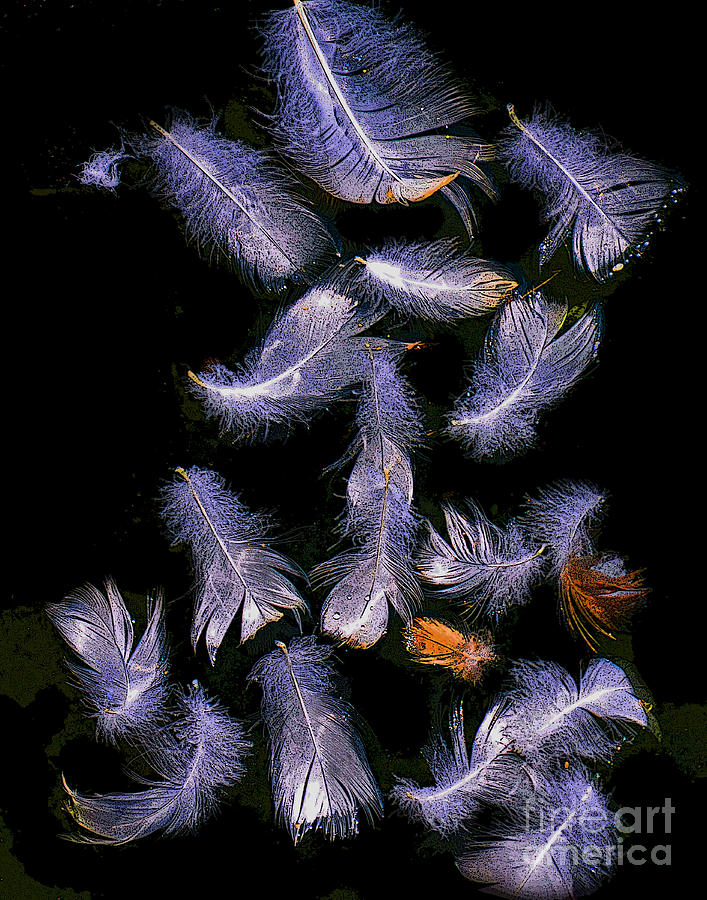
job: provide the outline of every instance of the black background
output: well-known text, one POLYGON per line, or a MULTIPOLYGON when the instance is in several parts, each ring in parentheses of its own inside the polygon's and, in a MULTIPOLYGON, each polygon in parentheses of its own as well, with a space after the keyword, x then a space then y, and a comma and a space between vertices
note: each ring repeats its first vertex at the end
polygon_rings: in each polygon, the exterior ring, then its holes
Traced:
MULTIPOLYGON (((42 608, 85 580, 98 584, 109 573, 129 595, 166 588, 177 679, 200 678, 240 716, 257 711, 257 688, 244 689, 244 677, 264 643, 238 650, 226 640, 220 665, 211 673, 202 647, 195 659, 187 643, 189 568, 185 555, 169 550, 155 510, 155 495, 176 465, 205 464, 220 470, 248 504, 276 509, 292 556, 306 566, 325 557, 345 482, 320 471, 342 454, 350 437, 352 404, 344 404, 280 445, 234 448, 183 402, 184 372, 210 358, 239 357, 274 314, 276 300, 254 300, 229 271, 205 264, 184 242, 177 221, 142 190, 121 189, 117 197, 81 189, 74 176, 92 150, 116 143, 116 125, 138 130, 143 118, 164 119, 165 106, 178 106, 200 116, 225 111, 229 134, 262 143, 265 134, 249 122, 248 106, 268 107, 268 87, 257 82, 257 39, 251 24, 270 4, 181 2, 77 3, 6 3, 2 13, 6 204, 4 350, 6 522, 4 641, 2 723, 8 760, 3 769, 2 812, 7 828, 0 880, 9 897, 178 895, 251 891, 263 897, 419 897, 476 891, 418 831, 389 808, 385 821, 350 841, 329 844, 315 837, 294 850, 285 831, 272 826, 261 733, 249 775, 219 816, 195 838, 146 841, 136 847, 95 849, 58 840, 73 825, 61 808, 60 772, 85 791, 127 788, 118 754, 94 744, 59 667, 63 650, 44 622, 42 608)), ((678 892, 699 859, 697 783, 687 758, 705 738, 694 706, 704 699, 702 663, 701 453, 695 432, 701 431, 703 263, 696 236, 702 200, 695 132, 699 127, 689 35, 696 23, 646 19, 627 8, 584 9, 581 22, 561 14, 444 2, 404 7, 462 74, 499 104, 477 127, 489 138, 504 124, 507 101, 526 116, 536 101, 549 100, 578 127, 599 127, 637 154, 680 170, 692 187, 647 256, 603 291, 566 270, 556 283, 574 304, 603 295, 608 323, 599 366, 542 426, 540 447, 505 467, 472 464, 455 447, 433 440, 418 463, 419 506, 434 516, 442 495, 474 495, 486 508, 511 511, 526 493, 556 478, 590 478, 613 498, 602 541, 645 570, 653 595, 634 627, 632 656, 670 736, 660 744, 646 737, 608 775, 618 806, 659 806, 670 796, 676 808, 670 840, 674 865, 625 867, 600 896, 652 889, 678 892)), ((448 684, 402 664, 395 628, 382 645, 366 653, 341 653, 355 704, 371 725, 370 759, 385 789, 396 772, 412 773, 434 716, 452 694, 448 684)), ((507 187, 497 207, 481 203, 481 255, 517 263, 543 236, 534 198, 507 187)), ((458 226, 435 199, 416 208, 340 211, 339 226, 356 245, 393 233, 428 238, 458 226)), ((459 392, 468 346, 449 331, 405 365, 431 419, 459 392)), ((503 638, 508 655, 554 658, 576 671, 584 652, 557 626, 549 593, 503 638)), ((494 683, 468 701, 480 713, 494 683)))

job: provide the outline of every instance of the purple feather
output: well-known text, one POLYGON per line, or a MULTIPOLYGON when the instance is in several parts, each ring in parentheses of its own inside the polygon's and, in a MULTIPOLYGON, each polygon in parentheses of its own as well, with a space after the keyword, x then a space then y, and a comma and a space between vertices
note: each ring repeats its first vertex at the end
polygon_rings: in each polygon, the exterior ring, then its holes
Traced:
POLYGON ((70 803, 69 810, 79 825, 90 833, 70 836, 73 841, 97 844, 123 844, 157 832, 167 835, 193 833, 215 813, 225 789, 240 780, 244 773, 244 760, 252 745, 245 735, 243 725, 231 717, 217 701, 208 698, 196 681, 190 690, 179 698, 178 717, 171 727, 153 732, 144 752, 144 758, 156 775, 149 779, 130 772, 135 780, 146 787, 142 791, 89 795, 79 793, 63 781, 70 803))
POLYGON ((435 588, 435 597, 461 601, 465 608, 496 620, 507 612, 512 606, 526 603, 530 596, 530 590, 540 579, 544 561, 545 545, 534 543, 513 519, 504 529, 492 524, 474 501, 468 498, 464 514, 448 504, 442 505, 451 547, 429 524, 425 542, 418 553, 418 569, 423 579, 435 588))
POLYGON ((274 130, 284 152, 299 170, 333 195, 359 204, 419 201, 440 189, 458 209, 470 233, 475 219, 468 198, 458 182, 466 179, 494 197, 493 185, 476 163, 493 158, 493 148, 473 135, 450 131, 447 127, 479 112, 478 106, 437 55, 431 53, 415 30, 398 19, 388 20, 376 9, 338 0, 296 0, 293 8, 271 13, 263 24, 265 70, 278 84, 279 98, 274 130))
POLYGON ((89 714, 95 717, 98 736, 113 743, 122 736, 137 741, 164 720, 169 686, 167 679, 167 663, 168 657, 163 598, 159 592, 154 600, 148 599, 146 629, 135 648, 132 619, 114 582, 109 579, 105 583, 105 595, 90 584, 78 589, 59 603, 48 606, 47 612, 54 625, 81 661, 67 663, 83 696, 89 714))
POLYGON ((196 597, 191 632, 194 649, 204 633, 210 660, 214 664, 217 651, 234 618, 240 615, 240 641, 248 640, 263 626, 282 617, 284 610, 291 610, 297 618, 300 612, 307 611, 307 605, 291 581, 292 577, 306 577, 292 560, 268 547, 271 524, 264 514, 250 512, 226 486, 223 478, 215 472, 194 467, 187 470, 177 468, 178 480, 164 488, 162 495, 162 514, 173 542, 189 544, 196 577, 196 597))
POLYGON ((540 413, 555 406, 582 376, 597 357, 602 329, 602 311, 597 304, 565 331, 561 330, 567 314, 567 303, 549 300, 539 290, 526 298, 518 297, 505 304, 494 320, 474 369, 470 385, 456 403, 448 418, 447 434, 461 443, 474 459, 501 461, 522 454, 536 441, 535 426, 540 413))
POLYGON ((538 790, 533 798, 519 796, 519 802, 512 806, 505 817, 496 817, 490 833, 467 844, 457 859, 457 867, 466 878, 484 884, 483 892, 503 897, 536 900, 563 900, 593 893, 612 875, 616 861, 617 831, 613 812, 609 809, 608 798, 602 794, 588 770, 580 767, 556 774, 549 778, 538 777, 538 790))
POLYGON ((286 827, 296 844, 309 830, 320 830, 330 839, 351 837, 357 834, 361 812, 370 821, 382 814, 382 800, 367 760, 359 731, 358 717, 350 704, 341 698, 340 678, 331 657, 332 649, 307 636, 290 640, 289 646, 276 641, 276 649, 258 661, 251 671, 249 679, 258 682, 262 690, 262 716, 269 732, 271 752, 271 774, 276 821, 286 827))
POLYGON ((179 211, 183 218, 187 237, 209 256, 220 255, 234 264, 241 277, 252 287, 279 290, 289 281, 311 283, 335 257, 339 240, 332 228, 304 197, 292 178, 276 166, 269 154, 219 136, 213 123, 202 128, 185 112, 175 111, 170 126, 166 129, 151 121, 151 133, 129 138, 135 152, 150 159, 155 167, 151 186, 154 192, 179 211))
POLYGON ((445 240, 408 243, 390 240, 381 247, 366 253, 365 258, 357 257, 362 266, 352 271, 352 290, 364 297, 373 297, 389 305, 406 317, 441 322, 450 322, 469 317, 485 315, 494 311, 502 301, 518 284, 509 270, 499 264, 474 257, 468 251, 459 249, 456 241, 445 240))
POLYGON ((572 255, 577 267, 600 282, 605 281, 622 268, 629 257, 639 255, 647 247, 651 230, 656 228, 665 209, 686 188, 681 178, 658 165, 608 148, 605 137, 586 131, 578 132, 566 121, 548 111, 536 111, 528 122, 521 122, 510 105, 508 109, 513 125, 508 127, 500 144, 499 157, 508 166, 511 178, 526 187, 536 189, 544 195, 544 216, 552 228, 540 248, 541 265, 552 257, 566 238, 571 237, 572 255))
POLYGON ((82 164, 81 170, 78 176, 80 183, 86 186, 101 188, 115 193, 121 179, 119 168, 124 159, 129 158, 125 151, 123 146, 118 149, 110 149, 94 152, 90 158, 82 164))

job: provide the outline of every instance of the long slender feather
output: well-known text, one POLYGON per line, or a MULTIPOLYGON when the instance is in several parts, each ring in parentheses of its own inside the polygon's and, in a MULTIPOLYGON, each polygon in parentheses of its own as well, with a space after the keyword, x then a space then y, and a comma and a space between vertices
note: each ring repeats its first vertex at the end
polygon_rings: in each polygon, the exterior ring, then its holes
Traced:
POLYGON ((218 255, 229 261, 251 288, 281 289, 290 281, 311 284, 322 271, 334 261, 340 239, 332 227, 305 198, 293 179, 278 167, 267 152, 253 149, 241 142, 228 140, 216 133, 214 122, 202 127, 185 112, 176 110, 167 129, 151 121, 148 134, 129 138, 130 146, 136 154, 150 159, 153 165, 151 189, 182 215, 187 236, 208 256, 218 255))
POLYGON ((587 370, 597 356, 602 328, 602 311, 597 304, 565 331, 560 332, 567 313, 566 303, 549 300, 537 290, 529 298, 512 298, 497 314, 475 367, 470 385, 456 403, 448 418, 447 434, 461 443, 474 459, 501 461, 523 453, 536 442, 535 425, 540 414, 558 403, 587 370))
MULTIPOLYGON (((418 33, 398 19, 390 21, 376 9, 338 0, 296 0, 292 9, 271 13, 263 25, 265 70, 278 84, 279 96, 274 129, 283 151, 298 169, 334 196, 358 203, 404 203, 422 200, 457 178, 469 180, 494 197, 494 187, 477 163, 494 157, 492 148, 472 134, 450 131, 447 127, 479 112, 477 106, 443 61, 428 51, 418 33)), ((473 221, 473 212, 464 191, 447 190, 446 197, 458 207, 467 225, 473 221)))
POLYGON ((155 778, 147 779, 133 772, 131 777, 146 787, 143 791, 89 795, 78 792, 62 779, 69 798, 69 811, 87 834, 69 835, 69 839, 79 842, 97 844, 123 844, 157 832, 172 835, 195 832, 203 822, 214 814, 225 789, 241 779, 245 771, 244 760, 251 747, 241 722, 232 718, 218 702, 208 697, 196 681, 190 690, 179 697, 177 718, 170 728, 154 731, 143 756, 154 771, 155 778))
POLYGON ((320 585, 335 585, 323 603, 320 625, 323 633, 355 647, 371 647, 387 630, 390 604, 407 623, 421 600, 421 591, 411 560, 419 528, 419 518, 413 508, 413 473, 408 451, 420 441, 422 428, 419 411, 408 387, 397 371, 390 355, 369 352, 369 376, 357 410, 358 435, 354 445, 360 448, 348 481, 345 532, 356 544, 355 548, 317 566, 312 573, 313 581, 320 585))
POLYGON ((290 610, 297 616, 308 607, 291 580, 305 575, 292 560, 268 547, 268 535, 272 526, 264 514, 250 512, 226 486, 223 477, 212 471, 192 466, 189 470, 177 469, 178 478, 164 489, 162 495, 162 514, 173 543, 185 543, 190 546, 196 578, 196 594, 191 634, 194 649, 203 633, 212 665, 225 634, 235 617, 240 614, 240 640, 244 641, 250 638, 263 626, 282 617, 284 610, 290 610))
POLYGON ((457 860, 457 866, 465 877, 485 885, 483 891, 500 897, 534 900, 563 900, 593 893, 613 874, 616 860, 617 831, 614 816, 609 808, 608 799, 600 790, 588 770, 580 767, 541 780, 540 788, 532 799, 527 798, 511 808, 510 820, 497 818, 487 838, 469 842, 457 860))
POLYGON ((417 556, 417 567, 424 581, 434 587, 436 597, 459 601, 474 615, 482 614, 496 620, 505 614, 512 606, 526 603, 530 596, 530 590, 541 578, 546 545, 534 543, 513 519, 504 530, 492 524, 477 504, 469 498, 463 513, 448 504, 442 504, 451 547, 428 522, 428 530, 417 556))
POLYGON ((620 270, 631 256, 640 255, 647 247, 650 234, 666 208, 685 188, 683 179, 661 166, 608 148, 606 138, 587 131, 578 132, 566 121, 549 111, 536 110, 528 121, 521 121, 511 105, 508 109, 513 125, 506 130, 500 146, 500 157, 508 167, 512 178, 527 187, 539 190, 544 196, 544 216, 552 228, 540 248, 540 264, 550 260, 564 240, 570 236, 573 260, 580 270, 603 282, 620 270))
POLYGON ((330 839, 350 837, 357 834, 361 812, 370 821, 382 814, 382 799, 365 755, 356 714, 351 705, 339 697, 339 677, 331 657, 332 650, 311 636, 292 639, 288 646, 276 641, 276 649, 258 661, 251 671, 249 679, 258 682, 262 690, 262 715, 270 735, 272 783, 276 820, 287 828, 296 844, 309 830, 320 830, 330 839))
POLYGON ((502 301, 518 284, 509 270, 499 264, 474 257, 466 250, 459 249, 455 241, 445 240, 408 243, 390 239, 380 248, 366 252, 365 257, 356 257, 364 265, 353 270, 352 291, 361 292, 363 297, 373 296, 388 304, 407 317, 442 322, 450 322, 469 317, 485 315, 494 311, 502 301))
POLYGON ((91 716, 95 717, 98 736, 113 743, 120 737, 139 739, 165 719, 169 685, 167 679, 168 654, 163 599, 159 593, 147 602, 147 624, 141 639, 135 647, 132 619, 114 582, 107 578, 103 593, 91 585, 86 585, 70 594, 61 602, 47 606, 47 612, 54 625, 81 662, 67 662, 91 716))

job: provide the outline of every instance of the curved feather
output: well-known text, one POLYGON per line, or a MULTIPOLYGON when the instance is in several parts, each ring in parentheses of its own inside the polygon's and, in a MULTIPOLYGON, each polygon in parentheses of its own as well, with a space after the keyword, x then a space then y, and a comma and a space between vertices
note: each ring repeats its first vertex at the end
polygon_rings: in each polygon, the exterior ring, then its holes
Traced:
POLYGON ((474 613, 486 615, 496 620, 514 606, 528 602, 532 586, 538 582, 543 567, 546 545, 534 543, 515 522, 511 521, 505 530, 491 523, 477 504, 468 498, 464 514, 449 504, 442 505, 451 547, 428 522, 428 530, 417 556, 417 567, 423 579, 435 589, 435 595, 447 599, 460 601, 474 613))
POLYGON ((550 259, 564 240, 571 235, 572 255, 578 268, 602 283, 622 268, 630 256, 640 255, 648 245, 649 234, 665 209, 686 188, 681 178, 657 164, 607 149, 605 138, 587 131, 576 132, 569 123, 550 112, 536 110, 529 121, 520 121, 511 104, 508 109, 513 125, 508 127, 500 146, 500 157, 507 165, 512 178, 528 188, 537 188, 544 196, 544 214, 552 229, 540 248, 541 265, 550 259))
POLYGON ((306 199, 292 178, 279 168, 267 152, 253 149, 241 142, 228 140, 216 133, 214 122, 202 127, 185 112, 176 110, 168 129, 150 121, 151 133, 129 139, 136 154, 148 157, 153 165, 152 190, 182 214, 188 238, 209 256, 219 255, 234 265, 240 275, 251 288, 281 289, 290 281, 310 284, 336 257, 339 239, 333 228, 306 199))
POLYGON ((519 662, 511 674, 512 687, 507 694, 509 709, 504 725, 504 736, 522 753, 532 758, 538 755, 561 755, 610 760, 616 749, 616 739, 631 734, 632 725, 646 726, 648 721, 645 709, 623 669, 607 659, 591 659, 578 684, 568 671, 552 661, 519 662))
POLYGON ((442 322, 452 322, 460 319, 488 314, 494 311, 502 301, 518 284, 509 270, 497 263, 473 257, 468 251, 459 249, 456 241, 445 240, 407 243, 390 239, 383 246, 357 258, 364 266, 352 272, 352 291, 362 291, 363 296, 379 298, 407 317, 442 322))
POLYGON ((491 833, 485 839, 469 842, 457 859, 457 866, 465 877, 485 885, 483 891, 497 896, 533 900, 563 900, 593 893, 612 875, 615 866, 617 834, 614 815, 609 808, 607 797, 602 794, 588 770, 580 767, 573 771, 560 773, 551 778, 538 777, 539 788, 534 798, 528 798, 512 807, 508 820, 496 819, 491 833))
POLYGON ((160 831, 166 835, 192 833, 215 812, 225 788, 239 781, 245 772, 244 761, 252 743, 245 737, 242 723, 232 718, 218 702, 208 698, 199 684, 194 682, 191 689, 179 697, 178 717, 168 729, 154 731, 144 750, 144 757, 155 773, 155 779, 147 779, 132 772, 132 777, 147 788, 143 791, 89 795, 78 792, 63 779, 64 787, 69 797, 69 811, 80 826, 90 833, 68 836, 72 841, 96 844, 123 844, 160 831))
POLYGON ((597 356, 602 329, 602 310, 597 304, 565 331, 560 333, 567 311, 566 303, 549 300, 538 290, 529 297, 513 299, 504 305, 494 321, 475 367, 469 387, 457 401, 448 418, 447 435, 461 442, 472 458, 500 461, 524 453, 535 441, 535 425, 540 413, 554 406, 586 372, 597 356))
POLYGON ((203 633, 212 665, 225 634, 235 617, 240 614, 240 641, 248 640, 263 626, 282 617, 284 610, 291 610, 297 618, 300 612, 307 611, 307 605, 290 579, 294 577, 305 577, 301 569, 290 559, 266 546, 271 524, 262 513, 252 514, 227 487, 222 476, 209 470, 192 467, 188 470, 176 469, 179 479, 164 488, 162 494, 162 514, 173 543, 189 543, 196 577, 196 595, 191 633, 194 649, 203 633))
MULTIPOLYGON (((271 13, 263 25, 265 71, 278 83, 279 97, 274 129, 284 151, 298 169, 334 196, 357 203, 403 203, 422 200, 459 177, 472 181, 490 196, 494 196, 493 185, 477 163, 494 157, 492 148, 474 135, 448 132, 447 127, 479 112, 476 104, 442 61, 427 50, 417 32, 397 19, 391 22, 376 9, 338 0, 295 0, 293 9, 271 13)), ((474 216, 464 191, 448 191, 447 196, 459 209, 468 224, 474 216)))
POLYGON ((140 738, 165 719, 168 692, 167 669, 168 654, 163 599, 159 592, 153 600, 148 598, 146 629, 135 648, 132 619, 114 582, 108 578, 104 584, 105 595, 92 585, 86 585, 70 594, 61 602, 47 606, 47 613, 56 628, 81 662, 67 662, 90 713, 96 718, 97 735, 114 743, 119 737, 140 738))
POLYGON ((357 834, 361 812, 370 822, 382 813, 381 797, 368 763, 360 736, 358 719, 352 707, 338 695, 339 677, 331 658, 332 650, 309 636, 292 639, 288 646, 276 641, 276 649, 257 661, 248 678, 258 682, 262 690, 262 716, 269 732, 271 752, 271 773, 276 820, 287 828, 296 844, 309 830, 320 830, 330 839, 350 837, 357 834))

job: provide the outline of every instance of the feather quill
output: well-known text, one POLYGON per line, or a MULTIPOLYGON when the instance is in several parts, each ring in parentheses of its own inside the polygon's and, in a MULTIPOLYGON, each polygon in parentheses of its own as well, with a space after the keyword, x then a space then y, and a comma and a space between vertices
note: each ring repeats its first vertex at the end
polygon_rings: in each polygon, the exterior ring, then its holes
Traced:
POLYGON ((422 822, 433 830, 447 835, 456 832, 475 812, 481 803, 510 801, 519 793, 525 795, 529 784, 521 757, 515 752, 502 734, 505 706, 503 699, 499 699, 491 706, 478 729, 469 752, 466 745, 462 704, 452 710, 449 723, 451 741, 447 743, 439 733, 422 751, 435 783, 430 786, 421 786, 409 779, 400 779, 391 793, 392 800, 413 820, 422 822))
POLYGON ((514 519, 503 529, 491 523, 479 506, 473 500, 467 499, 464 514, 447 503, 442 506, 450 541, 449 545, 428 522, 428 530, 417 557, 417 567, 423 580, 435 589, 435 595, 445 599, 461 601, 465 610, 497 620, 513 606, 527 603, 531 589, 540 579, 544 565, 545 544, 534 544, 514 519))
POLYGON ((120 737, 138 740, 164 720, 169 686, 167 678, 168 653, 163 598, 159 593, 147 602, 147 624, 141 639, 135 647, 132 619, 114 582, 108 578, 104 586, 105 594, 90 584, 79 588, 59 603, 49 605, 47 611, 49 618, 81 662, 66 662, 81 692, 88 711, 96 720, 97 736, 114 743, 120 737))
POLYGON ((500 461, 522 454, 536 441, 535 425, 540 414, 556 405, 582 376, 597 357, 602 329, 601 307, 595 305, 566 331, 560 332, 567 314, 567 303, 547 299, 541 292, 536 291, 528 298, 514 298, 504 305, 493 322, 474 370, 470 385, 457 401, 448 419, 447 434, 461 443, 474 459, 500 461))
POLYGON ((457 320, 492 313, 518 284, 509 270, 499 264, 474 257, 467 251, 459 249, 456 241, 445 240, 408 243, 390 240, 381 247, 367 253, 365 257, 356 257, 363 266, 352 271, 352 290, 364 297, 373 297, 390 306, 406 317, 441 322, 453 322, 457 320))
POLYGON ((617 748, 616 740, 631 734, 633 726, 648 726, 646 711, 624 670, 610 660, 593 658, 578 683, 564 668, 551 661, 520 661, 511 673, 511 687, 506 695, 509 708, 504 721, 503 735, 517 750, 530 759, 562 755, 609 761, 617 748))
POLYGON ((578 132, 566 121, 548 111, 536 111, 529 121, 521 121, 509 105, 508 110, 513 124, 506 131, 500 145, 499 156, 508 167, 511 177, 525 187, 536 189, 544 195, 544 216, 552 228, 540 248, 541 265, 551 258, 566 238, 571 237, 572 256, 578 269, 603 282, 622 269, 628 257, 642 254, 648 244, 649 234, 670 202, 686 188, 681 178, 659 165, 608 149, 605 138, 590 132, 578 132))
POLYGON ((156 775, 149 780, 131 771, 131 776, 146 789, 140 791, 90 795, 78 792, 62 779, 69 798, 69 811, 87 834, 70 835, 69 839, 79 842, 97 844, 123 844, 157 832, 167 835, 193 833, 215 812, 225 789, 241 779, 245 771, 244 762, 252 743, 246 738, 242 723, 232 718, 218 702, 208 698, 200 685, 195 681, 190 690, 179 697, 178 716, 169 729, 153 731, 143 756, 156 775))
POLYGON ((267 542, 271 524, 263 513, 251 513, 227 487, 223 478, 213 471, 192 467, 187 470, 177 468, 178 479, 162 490, 162 514, 173 543, 189 544, 196 577, 196 596, 191 631, 192 643, 195 649, 200 637, 204 633, 210 661, 214 664, 218 649, 234 618, 240 614, 240 641, 249 640, 262 626, 281 618, 284 610, 291 610, 297 618, 308 607, 290 579, 305 576, 299 567, 287 557, 269 548, 267 542))
POLYGON ((224 429, 233 432, 237 438, 253 440, 290 427, 293 423, 309 419, 343 392, 367 378, 367 348, 371 347, 402 351, 407 346, 393 341, 365 339, 357 336, 382 314, 363 312, 351 298, 329 285, 322 284, 312 288, 280 315, 271 326, 260 346, 249 354, 236 373, 219 364, 197 374, 189 372, 192 390, 203 402, 207 416, 216 416, 224 429))
POLYGON ((216 133, 214 122, 203 127, 183 111, 175 111, 168 129, 150 121, 150 133, 129 138, 131 147, 137 155, 148 157, 153 164, 152 191, 181 213, 188 239, 194 242, 208 256, 218 255, 232 263, 245 282, 253 289, 280 290, 290 281, 310 284, 336 257, 339 239, 333 228, 306 199, 292 178, 276 165, 268 153, 222 137, 216 133))
POLYGON ((359 731, 359 722, 353 707, 340 697, 340 678, 331 657, 332 649, 318 643, 313 636, 292 639, 288 646, 276 641, 276 649, 258 661, 248 677, 262 688, 262 716, 269 732, 271 752, 271 774, 276 820, 287 828, 295 844, 310 830, 321 830, 328 839, 352 837, 358 832, 360 813, 370 821, 382 814, 382 800, 367 760, 359 731))
POLYGON ((586 768, 578 767, 572 771, 560 773, 551 778, 538 777, 539 787, 535 795, 511 806, 507 818, 495 820, 492 833, 482 841, 471 841, 457 860, 458 869, 468 879, 484 884, 483 892, 503 897, 536 900, 563 900, 593 893, 612 875, 616 859, 617 833, 614 817, 607 800, 586 768))
POLYGON ((376 9, 338 0, 296 0, 292 9, 270 13, 263 25, 265 71, 277 82, 279 98, 273 127, 283 151, 301 172, 338 198, 358 203, 406 203, 422 200, 440 189, 459 211, 469 231, 473 226, 474 214, 467 196, 454 179, 471 181, 490 196, 495 196, 493 185, 477 163, 493 158, 493 148, 472 134, 447 129, 480 110, 443 61, 429 51, 415 30, 398 19, 390 21, 376 9))
POLYGON ((312 573, 313 582, 319 585, 335 585, 324 601, 320 621, 322 632, 353 647, 369 648, 386 632, 390 605, 408 623, 421 600, 421 591, 411 560, 419 528, 419 518, 413 508, 413 472, 408 452, 420 440, 422 427, 418 410, 408 386, 397 371, 392 357, 387 353, 373 354, 369 353, 369 377, 362 393, 357 412, 358 435, 354 445, 359 448, 347 485, 347 507, 344 531, 356 544, 355 548, 317 566, 312 573))

